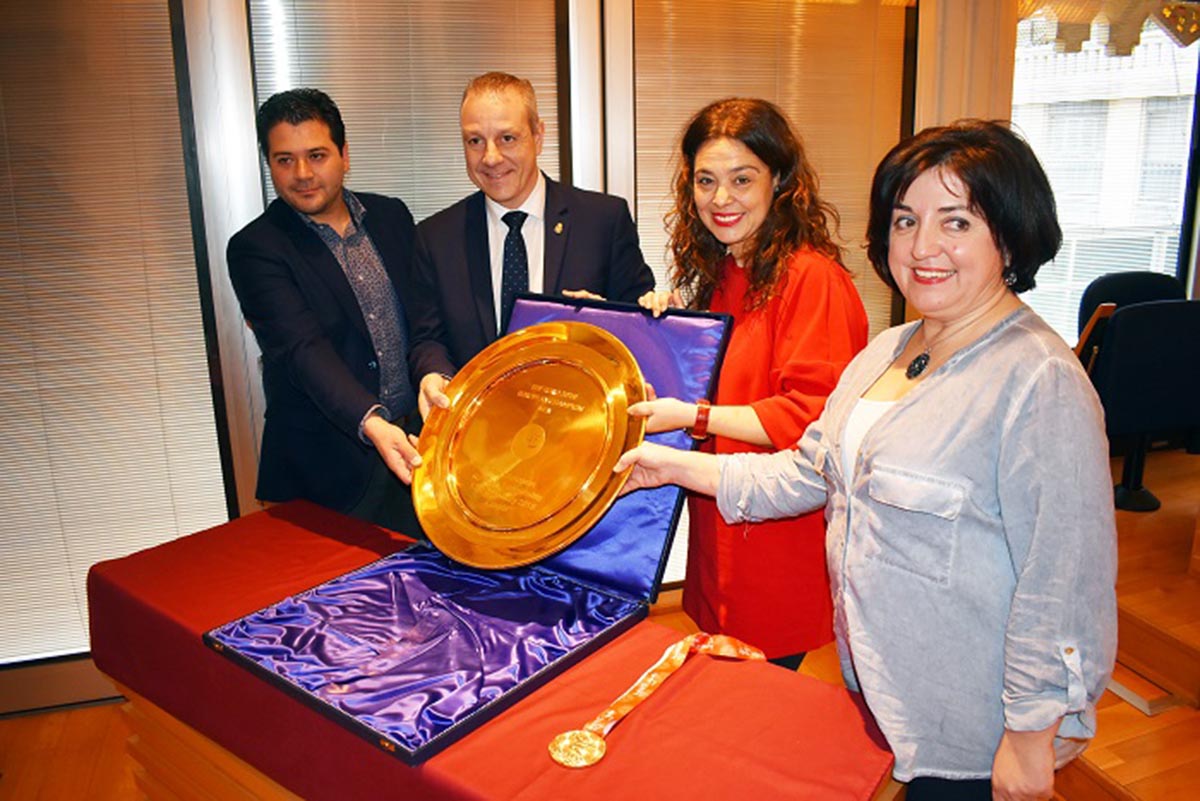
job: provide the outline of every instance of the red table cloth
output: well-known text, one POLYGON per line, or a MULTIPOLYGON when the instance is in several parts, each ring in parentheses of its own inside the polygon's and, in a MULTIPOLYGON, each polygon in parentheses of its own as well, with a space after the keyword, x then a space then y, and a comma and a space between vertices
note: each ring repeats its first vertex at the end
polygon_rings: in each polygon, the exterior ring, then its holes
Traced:
POLYGON ((292 502, 127 557, 95 564, 88 577, 93 659, 101 670, 297 793, 310 799, 605 799, 641 797, 663 799, 869 799, 890 771, 892 757, 857 697, 843 689, 766 664, 695 656, 610 733, 606 758, 589 769, 568 769, 551 762, 546 745, 560 732, 581 727, 632 684, 681 634, 650 622, 642 622, 424 764, 412 768, 207 647, 200 638, 208 630, 407 546, 408 539, 304 502, 292 502))

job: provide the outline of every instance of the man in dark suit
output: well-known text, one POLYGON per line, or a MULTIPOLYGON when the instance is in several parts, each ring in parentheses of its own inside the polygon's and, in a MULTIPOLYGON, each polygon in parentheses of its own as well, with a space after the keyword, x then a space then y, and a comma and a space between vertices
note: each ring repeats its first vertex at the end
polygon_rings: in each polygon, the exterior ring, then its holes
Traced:
POLYGON ((574 296, 597 296, 630 303, 654 287, 654 278, 641 253, 636 229, 624 200, 559 184, 538 171, 537 160, 543 145, 544 123, 538 116, 535 93, 529 81, 494 71, 471 80, 464 93, 460 117, 467 172, 480 191, 423 221, 418 228, 413 277, 408 303, 412 328, 411 373, 418 381, 422 417, 430 405, 447 406, 444 388, 452 374, 505 330, 514 294, 527 291, 574 296))
POLYGON ((407 484, 419 456, 403 425, 417 423, 415 393, 407 369, 407 322, 401 301, 410 262, 415 226, 408 208, 397 199, 346 190, 342 184, 350 165, 344 127, 338 108, 326 94, 312 89, 296 89, 271 96, 257 112, 257 134, 278 197, 263 214, 232 237, 227 254, 230 275, 244 315, 262 350, 266 410, 257 489, 257 497, 271 502, 302 498, 411 534, 419 534, 407 484))

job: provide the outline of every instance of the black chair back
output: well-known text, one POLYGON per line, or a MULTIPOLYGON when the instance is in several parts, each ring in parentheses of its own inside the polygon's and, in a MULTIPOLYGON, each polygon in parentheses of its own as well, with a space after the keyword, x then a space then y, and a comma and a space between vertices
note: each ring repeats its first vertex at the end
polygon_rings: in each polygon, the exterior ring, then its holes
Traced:
POLYGON ((1131 304, 1159 300, 1183 300, 1187 296, 1183 284, 1175 276, 1145 271, 1128 271, 1104 275, 1092 281, 1085 290, 1081 298, 1077 330, 1081 334, 1099 304, 1109 302, 1115 303, 1118 308, 1131 304))
POLYGON ((1142 511, 1157 508, 1159 503, 1142 485, 1142 472, 1146 453, 1152 436, 1194 429, 1200 425, 1200 301, 1168 300, 1133 304, 1117 308, 1108 321, 1091 376, 1105 411, 1107 431, 1110 439, 1135 436, 1137 444, 1126 459, 1122 482, 1117 491, 1117 507, 1142 511))

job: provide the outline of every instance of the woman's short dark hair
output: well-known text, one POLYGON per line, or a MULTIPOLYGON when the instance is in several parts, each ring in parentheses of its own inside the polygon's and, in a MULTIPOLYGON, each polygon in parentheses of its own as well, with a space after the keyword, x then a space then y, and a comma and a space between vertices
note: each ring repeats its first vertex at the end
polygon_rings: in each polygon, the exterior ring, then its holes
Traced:
POLYGON ((841 250, 830 231, 838 226, 838 212, 819 196, 817 175, 808 160, 801 142, 781 110, 769 101, 755 98, 729 98, 706 105, 689 120, 682 136, 674 182, 674 204, 667 216, 669 244, 674 259, 673 284, 681 289, 693 308, 706 308, 721 277, 719 267, 727 248, 705 227, 695 207, 694 188, 695 159, 702 145, 714 139, 728 138, 742 143, 768 166, 778 183, 769 213, 754 237, 752 254, 746 268, 749 287, 746 298, 749 309, 763 305, 785 275, 784 263, 793 250, 806 245, 841 264, 841 250))
POLYGON ((256 117, 256 129, 258 141, 264 157, 269 157, 269 131, 282 121, 295 126, 310 120, 322 121, 328 126, 331 139, 340 152, 345 150, 345 129, 339 109, 330 97, 319 89, 299 88, 276 93, 266 100, 259 108, 256 117))
POLYGON ((1056 255, 1062 241, 1053 193, 1044 170, 1029 145, 1002 121, 962 120, 946 126, 930 127, 895 146, 882 160, 875 173, 871 189, 867 241, 868 256, 879 277, 891 288, 897 288, 888 265, 889 236, 894 208, 916 178, 929 170, 943 170, 958 177, 967 191, 970 210, 985 219, 1009 272, 1016 276, 1010 289, 1019 293, 1034 288, 1037 270, 1056 255))

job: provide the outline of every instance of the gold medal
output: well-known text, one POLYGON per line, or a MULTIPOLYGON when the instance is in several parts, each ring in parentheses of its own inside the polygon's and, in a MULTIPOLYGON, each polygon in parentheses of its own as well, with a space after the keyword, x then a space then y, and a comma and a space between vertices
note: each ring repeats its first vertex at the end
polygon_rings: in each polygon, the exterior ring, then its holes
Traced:
POLYGON ((548 748, 554 761, 568 767, 588 767, 604 757, 606 746, 604 738, 616 724, 651 694, 694 653, 745 660, 764 661, 765 656, 762 651, 726 635, 712 635, 700 632, 688 636, 668 647, 658 661, 653 665, 625 692, 581 729, 566 732, 555 737, 548 748))
POLYGON ((595 326, 574 321, 537 324, 498 340, 471 360, 446 387, 449 409, 433 409, 424 424, 419 447, 422 459, 412 481, 414 505, 427 536, 443 553, 464 564, 482 568, 502 568, 528 564, 563 549, 592 527, 615 499, 629 472, 614 474, 611 469, 621 454, 641 442, 646 420, 628 416, 627 406, 646 398, 644 379, 631 353, 615 336, 595 326))
POLYGON ((555 737, 549 745, 549 752, 554 761, 564 766, 574 768, 591 766, 603 758, 606 748, 605 740, 599 735, 585 729, 567 731, 555 737))

